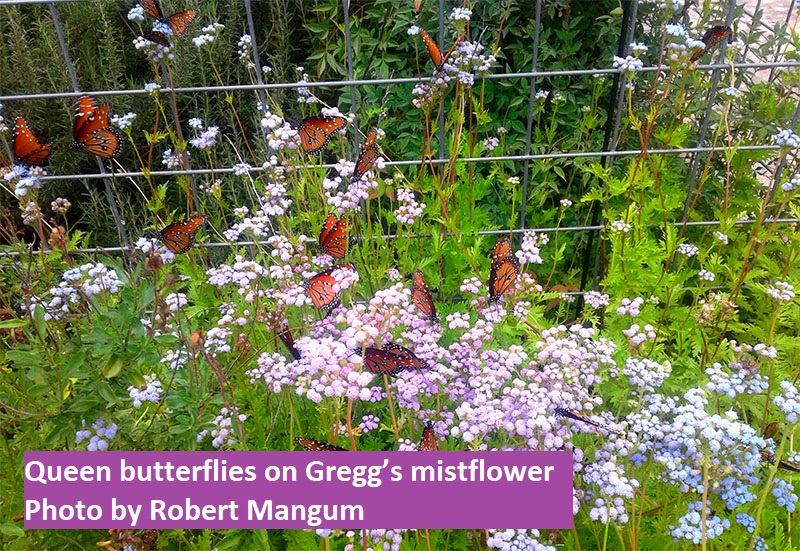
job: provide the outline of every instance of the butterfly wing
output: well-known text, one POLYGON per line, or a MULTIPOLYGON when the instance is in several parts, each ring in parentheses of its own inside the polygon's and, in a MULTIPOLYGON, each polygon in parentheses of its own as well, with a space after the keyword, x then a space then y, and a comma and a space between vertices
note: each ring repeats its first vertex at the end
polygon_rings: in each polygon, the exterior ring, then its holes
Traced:
POLYGON ((28 165, 41 166, 47 161, 52 152, 52 143, 41 144, 30 129, 27 120, 22 116, 16 116, 13 134, 13 139, 14 153, 16 162, 28 165))
POLYGON ((168 38, 164 33, 157 31, 144 31, 142 35, 145 39, 156 44, 158 44, 168 49, 171 45, 168 38))
POLYGON ((409 349, 399 345, 389 343, 383 346, 384 351, 396 356, 396 361, 405 369, 422 369, 428 367, 427 363, 423 360, 419 358, 409 349))
POLYGON ((113 127, 106 127, 94 131, 89 137, 77 143, 79 148, 87 152, 105 159, 111 158, 116 156, 122 151, 123 137, 120 131, 113 127))
POLYGON ((315 306, 328 314, 340 304, 340 294, 336 287, 337 282, 331 274, 334 268, 319 273, 314 276, 302 284, 305 289, 307 294, 315 306))
MULTIPOLYGON (((90 120, 93 120, 95 113, 100 106, 95 99, 90 96, 84 96, 80 98, 74 112, 73 135, 75 142, 80 142, 79 137, 83 135, 88 136, 91 132, 84 133, 84 128, 90 120)), ((98 126, 94 129, 102 128, 102 126, 98 126)))
POLYGON ((491 264, 492 268, 495 268, 507 260, 514 258, 513 249, 511 242, 508 238, 503 237, 498 240, 491 255, 491 264))
POLYGON ((443 65, 444 59, 440 49, 436 43, 428 34, 425 30, 420 28, 420 34, 431 58, 433 62, 437 69, 443 65))
POLYGON ((374 374, 383 375, 395 375, 407 369, 400 361, 401 356, 392 353, 388 351, 376 348, 368 347, 363 351, 364 365, 367 370, 374 374))
POLYGON ((428 421, 425 425, 421 438, 417 446, 417 451, 438 451, 438 445, 434 431, 432 422, 428 421))
POLYGON ((489 283, 489 302, 497 302, 500 298, 515 282, 519 272, 519 264, 515 258, 511 258, 500 263, 491 269, 489 283))
POLYGON ((732 29, 728 26, 714 26, 706 31, 701 40, 705 43, 707 50, 718 44, 732 35, 732 29))
POLYGON ((422 313, 426 318, 436 322, 438 321, 438 316, 434 302, 426 282, 424 276, 420 270, 415 269, 413 275, 413 284, 411 291, 412 301, 415 305, 422 313))
POLYGON ((324 148, 330 140, 336 131, 342 128, 346 125, 347 121, 344 117, 334 116, 320 115, 306 118, 300 121, 297 131, 301 141, 301 145, 306 152, 310 154, 318 152, 324 148))
POLYGON ((143 0, 141 5, 144 9, 145 13, 152 18, 158 20, 163 20, 164 16, 158 0, 143 0))
POLYGON ((294 441, 308 451, 349 451, 344 448, 332 444, 309 438, 298 438, 294 441))
POLYGON ((172 30, 175 35, 180 35, 186 32, 191 21, 195 18, 197 14, 196 10, 190 9, 184 11, 178 12, 171 15, 167 18, 166 22, 172 30))
POLYGON ((292 355, 296 361, 301 359, 300 353, 295 346, 293 337, 288 327, 286 327, 279 331, 278 332, 278 336, 292 355))
POLYGON ((208 219, 203 215, 196 215, 179 222, 174 223, 167 226, 156 234, 156 238, 160 240, 173 254, 180 254, 186 252, 194 246, 196 242, 196 235, 199 229, 208 219))
POLYGON ((366 145, 357 159, 351 181, 358 180, 372 168, 381 156, 378 146, 374 144, 366 145))
POLYGON ((326 219, 321 230, 319 237, 319 242, 322 252, 338 259, 342 258, 347 254, 349 244, 348 237, 348 220, 344 217, 337 219, 335 215, 331 214, 326 219))

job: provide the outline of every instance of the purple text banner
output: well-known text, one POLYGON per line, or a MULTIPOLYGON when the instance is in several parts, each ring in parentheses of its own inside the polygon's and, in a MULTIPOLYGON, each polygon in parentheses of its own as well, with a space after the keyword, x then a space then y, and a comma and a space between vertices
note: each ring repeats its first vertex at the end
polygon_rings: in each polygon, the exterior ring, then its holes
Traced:
POLYGON ((25 452, 25 529, 101 529, 110 528, 195 529, 318 528, 479 529, 567 529, 573 527, 573 468, 571 452, 450 452, 428 453, 364 452, 25 452))

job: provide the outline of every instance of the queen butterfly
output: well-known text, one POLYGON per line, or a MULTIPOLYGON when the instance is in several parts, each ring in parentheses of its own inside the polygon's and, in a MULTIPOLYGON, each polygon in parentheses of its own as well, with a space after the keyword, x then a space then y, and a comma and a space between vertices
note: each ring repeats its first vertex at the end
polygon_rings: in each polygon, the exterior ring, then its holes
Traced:
POLYGON ((557 417, 564 417, 583 422, 601 429, 618 434, 622 434, 621 432, 605 424, 596 422, 583 415, 574 412, 568 409, 561 407, 555 407, 554 412, 557 417))
POLYGON ((381 156, 376 142, 377 134, 377 129, 373 129, 367 137, 361 152, 357 159, 351 181, 358 180, 371 169, 381 156))
POLYGON ((450 55, 460 41, 460 38, 456 41, 448 52, 444 56, 436 43, 428 34, 424 29, 420 28, 419 32, 428 51, 429 55, 437 70, 441 70, 446 61, 449 59, 450 55))
POLYGON ((732 29, 728 26, 714 26, 707 30, 701 39, 704 44, 704 48, 697 48, 690 58, 690 62, 695 62, 706 53, 722 41, 731 37, 732 35, 732 29))
POLYGON ((277 332, 278 336, 284 344, 295 360, 300 360, 301 358, 300 352, 297 349, 294 344, 294 340, 289 328, 288 326, 283 328, 277 332))
POLYGON ((348 451, 347 449, 331 444, 317 440, 308 438, 298 438, 294 441, 308 451, 348 451))
POLYGON ((491 255, 491 263, 489 283, 489 302, 497 302, 503 294, 514 284, 519 273, 519 263, 513 253, 511 242, 508 238, 500 238, 496 244, 491 255))
POLYGON ((145 0, 141 3, 146 14, 164 25, 168 25, 175 35, 179 35, 183 34, 188 30, 188 26, 198 13, 194 10, 190 9, 174 13, 168 17, 164 16, 158 0, 145 0))
POLYGON ((334 272, 342 269, 355 271, 355 267, 351 264, 346 264, 339 266, 335 266, 317 274, 301 284, 314 305, 322 310, 328 315, 340 304, 340 291, 338 286, 338 282, 333 275, 334 272))
POLYGON ((319 244, 323 253, 338 259, 342 258, 347 254, 349 242, 348 239, 348 220, 344 217, 337 219, 336 215, 330 214, 326 219, 320 232, 319 239, 319 244))
POLYGON ((200 214, 188 218, 182 221, 171 224, 159 231, 150 231, 147 235, 162 242, 173 254, 180 254, 186 252, 194 246, 196 242, 196 235, 199 229, 207 220, 205 215, 200 214))
POLYGON ((426 282, 423 274, 419 269, 415 269, 413 273, 413 285, 411 289, 412 300, 415 305, 427 319, 438 322, 438 316, 434 302, 426 282))
POLYGON ((433 424, 431 421, 427 421, 420 440, 417 446, 417 451, 438 451, 438 445, 433 428, 433 424))
POLYGON ((318 115, 305 118, 299 121, 290 121, 291 126, 296 130, 301 141, 301 145, 306 153, 313 154, 322 150, 327 144, 336 132, 347 124, 347 119, 340 116, 318 115))
MULTIPOLYGON (((395 375, 403 371, 413 369, 422 369, 428 367, 427 363, 423 360, 419 358, 410 350, 402 346, 390 343, 385 345, 382 349, 370 347, 365 348, 363 352, 364 364, 367 370, 374 374, 395 375)), ((356 350, 356 354, 361 354, 361 350, 356 350)))
POLYGON ((72 147, 80 149, 102 158, 111 158, 119 154, 122 148, 123 138, 118 129, 111 127, 108 116, 109 108, 108 104, 98 104, 96 100, 89 96, 82 96, 74 112, 73 136, 74 140, 72 147))
POLYGON ((13 142, 15 161, 16 163, 35 166, 42 166, 48 159, 52 152, 52 143, 41 143, 36 137, 30 129, 27 120, 22 116, 16 116, 13 134, 13 142))
POLYGON ((777 460, 775 455, 764 450, 761 450, 762 460, 767 463, 771 465, 776 465, 780 468, 791 472, 800 473, 800 467, 794 463, 784 460, 777 460))
POLYGON ((145 39, 156 44, 160 45, 165 48, 169 48, 171 45, 166 34, 158 31, 151 30, 149 31, 144 31, 142 35, 145 39))

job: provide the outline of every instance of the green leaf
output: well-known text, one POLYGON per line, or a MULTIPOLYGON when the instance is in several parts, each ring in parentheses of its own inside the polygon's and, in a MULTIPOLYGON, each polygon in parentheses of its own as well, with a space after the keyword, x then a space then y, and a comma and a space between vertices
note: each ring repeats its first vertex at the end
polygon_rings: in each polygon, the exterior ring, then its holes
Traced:
POLYGON ((0 524, 0 533, 9 536, 15 537, 19 537, 24 536, 25 533, 23 528, 15 524, 0 524))
POLYGON ((30 322, 26 319, 10 319, 6 320, 0 321, 0 329, 9 329, 27 326, 30 322))
POLYGON ((109 378, 113 378, 117 376, 121 371, 124 365, 123 359, 115 354, 110 357, 102 369, 102 373, 104 377, 109 378))

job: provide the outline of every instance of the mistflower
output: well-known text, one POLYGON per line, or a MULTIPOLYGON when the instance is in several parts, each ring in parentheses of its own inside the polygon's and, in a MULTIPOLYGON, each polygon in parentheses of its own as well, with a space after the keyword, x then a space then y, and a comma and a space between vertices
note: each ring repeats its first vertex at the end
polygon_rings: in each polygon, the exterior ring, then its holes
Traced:
POLYGON ((534 98, 542 100, 547 98, 549 94, 549 90, 540 90, 535 93, 534 98))
POLYGON ((556 551, 555 547, 541 543, 537 540, 541 537, 539 530, 517 530, 513 529, 499 530, 489 529, 486 541, 486 546, 491 549, 498 549, 502 551, 556 551))
POLYGON ((714 233, 717 240, 724 244, 728 244, 729 243, 729 239, 727 235, 721 232, 718 231, 714 233))
POLYGON ((563 208, 567 208, 572 207, 573 203, 570 199, 566 198, 560 199, 560 203, 563 208))
POLYGON ((634 55, 638 56, 647 52, 649 47, 643 43, 634 42, 629 45, 631 50, 634 55))
POLYGON ((235 445, 237 441, 233 433, 232 426, 235 415, 241 424, 248 418, 243 414, 238 414, 237 408, 233 407, 232 408, 222 407, 218 416, 212 422, 214 426, 211 430, 205 429, 198 434, 197 438, 197 442, 201 442, 209 433, 212 437, 212 446, 218 449, 224 446, 229 448, 235 445))
POLYGON ((451 21, 464 21, 469 22, 472 14, 471 10, 467 8, 455 7, 449 15, 448 18, 451 21))
POLYGON ((200 149, 204 149, 212 146, 216 143, 216 138, 219 132, 219 126, 210 126, 197 137, 190 140, 190 144, 194 147, 200 149))
POLYGON ((426 204, 417 202, 412 190, 405 188, 401 188, 397 190, 397 198, 399 206, 394 213, 398 222, 406 224, 412 224, 423 214, 426 204))
POLYGON ((670 526, 671 529, 669 533, 677 541, 681 539, 687 539, 696 545, 700 544, 704 534, 706 539, 713 539, 722 534, 725 529, 730 528, 731 524, 729 520, 720 518, 707 511, 705 521, 705 532, 702 527, 703 516, 701 514, 703 506, 701 501, 697 501, 689 504, 689 512, 680 518, 678 527, 670 526))
POLYGON ((254 69, 256 67, 251 58, 252 42, 252 37, 248 34, 242 35, 237 43, 237 52, 239 56, 239 60, 243 62, 248 69, 254 69))
MULTIPOLYGON (((171 52, 171 48, 149 40, 142 36, 138 36, 132 41, 135 49, 143 51, 150 60, 157 62, 167 59, 174 59, 174 54, 171 52)), ((153 92, 153 90, 147 87, 152 85, 146 85, 145 90, 149 92, 153 92)))
POLYGON ((629 342, 632 347, 638 347, 647 340, 653 340, 657 337, 654 328, 649 324, 645 325, 641 330, 639 324, 633 324, 627 329, 621 331, 627 337, 629 342))
POLYGON ((742 96, 742 92, 736 88, 732 87, 727 87, 720 91, 720 93, 723 97, 731 100, 742 96))
MULTIPOLYGON (((108 441, 114 437, 118 429, 117 424, 107 424, 103 418, 99 418, 91 425, 91 429, 83 429, 76 432, 76 444, 88 439, 87 451, 103 451, 108 449, 109 442, 108 441)), ((81 423, 83 428, 87 425, 84 419, 81 423)))
POLYGON ((206 26, 201 29, 202 34, 195 37, 192 40, 196 47, 200 48, 214 42, 217 35, 220 31, 224 29, 224 25, 215 22, 214 24, 206 26))
POLYGON ((362 422, 358 425, 364 435, 369 432, 378 428, 380 419, 374 415, 366 415, 362 417, 362 422))
POLYGON ((487 151, 491 151, 495 149, 499 146, 499 138, 495 137, 490 137, 483 140, 483 146, 487 151))
POLYGON ((173 312, 177 311, 188 304, 187 296, 183 293, 170 293, 165 297, 164 301, 169 310, 173 312))
POLYGON ((616 233, 629 233, 632 228, 630 224, 621 220, 614 220, 609 225, 609 231, 616 233))
POLYGON ((537 234, 532 231, 526 231, 523 235, 522 243, 519 250, 514 253, 520 264, 542 264, 543 260, 540 255, 541 248, 549 242, 549 237, 545 234, 537 234))
POLYGON ((794 492, 794 488, 793 484, 789 483, 782 479, 776 478, 772 482, 773 487, 771 493, 776 499, 778 505, 785 508, 790 513, 794 512, 796 508, 795 504, 798 500, 798 496, 794 492))
POLYGON ((795 293, 793 291, 794 287, 787 282, 781 281, 776 281, 773 287, 767 287, 766 292, 773 299, 783 302, 789 302, 795 297, 795 293))
POLYGON ((154 93, 158 93, 158 92, 161 88, 160 84, 154 83, 149 83, 144 86, 144 90, 149 93, 153 94, 154 93))
POLYGON ((783 392, 773 397, 773 403, 786 415, 786 420, 790 423, 796 423, 800 417, 800 398, 796 387, 789 381, 783 380, 780 384, 783 392))
POLYGON ((584 294, 584 302, 594 309, 598 309, 609 305, 610 299, 609 295, 601 293, 598 291, 589 291, 584 294))
POLYGON ((643 69, 644 65, 640 59, 629 55, 624 58, 614 55, 612 67, 616 70, 622 72, 635 72, 643 69))
POLYGON ((178 154, 174 154, 172 149, 166 149, 162 155, 162 164, 171 169, 180 168, 181 164, 181 156, 178 154))
POLYGON ((516 176, 512 176, 507 179, 507 182, 512 185, 518 185, 520 182, 520 178, 516 176))
POLYGON ((187 362, 189 358, 189 352, 185 349, 180 349, 167 352, 161 359, 161 363, 165 363, 171 370, 177 370, 183 367, 187 362))
POLYGON ((161 381, 157 379, 156 375, 152 373, 145 376, 145 388, 138 388, 132 385, 127 388, 130 397, 133 401, 133 407, 138 409, 145 402, 159 403, 163 390, 161 381))
POLYGON ((201 118, 194 117, 196 118, 190 118, 188 122, 189 127, 193 129, 198 130, 202 128, 203 126, 203 122, 201 118))
POLYGON ((778 132, 775 136, 776 141, 779 146, 784 147, 796 148, 800 147, 800 137, 791 130, 789 129, 783 129, 778 132))
POLYGON ((639 315, 641 306, 644 304, 644 299, 640 297, 637 297, 632 300, 624 297, 621 301, 621 305, 616 311, 617 315, 623 316, 624 315, 630 315, 631 317, 635 317, 639 315))
POLYGON ((677 247, 677 252, 684 255, 688 257, 692 257, 698 254, 699 248, 693 244, 687 243, 682 243, 677 247))
POLYGON ((715 279, 715 275, 714 273, 704 269, 701 269, 698 274, 699 278, 706 281, 713 282, 715 279))
POLYGON ((112 125, 116 126, 122 130, 131 126, 133 120, 136 116, 136 113, 129 112, 125 115, 113 115, 110 121, 112 125))
POLYGON ((685 27, 681 23, 676 24, 666 24, 666 34, 670 36, 678 38, 687 36, 687 32, 685 27))
POLYGON ((245 162, 241 162, 233 165, 232 167, 234 175, 241 176, 248 175, 250 170, 254 167, 245 162))
POLYGON ((750 515, 746 513, 740 513, 736 515, 736 521, 744 527, 746 528, 749 533, 754 533, 755 529, 757 525, 755 518, 750 515))
POLYGON ((65 198, 58 197, 51 202, 51 208, 54 213, 60 214, 64 214, 71 208, 71 203, 65 198))
POLYGON ((127 15, 128 20, 141 22, 144 21, 144 9, 141 5, 137 5, 130 9, 127 15))
POLYGON ((409 35, 413 36, 418 35, 420 31, 420 27, 416 25, 413 25, 408 28, 407 33, 409 35))

